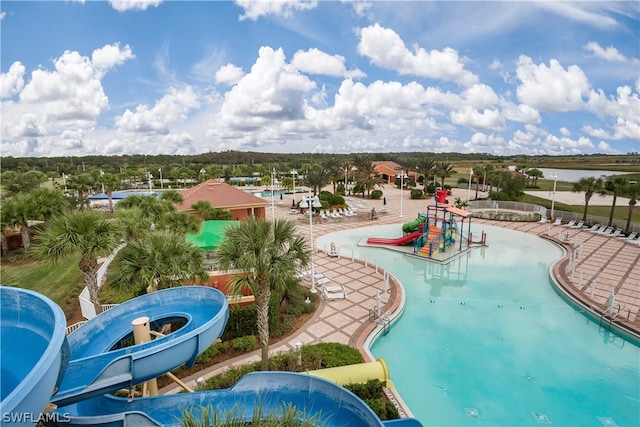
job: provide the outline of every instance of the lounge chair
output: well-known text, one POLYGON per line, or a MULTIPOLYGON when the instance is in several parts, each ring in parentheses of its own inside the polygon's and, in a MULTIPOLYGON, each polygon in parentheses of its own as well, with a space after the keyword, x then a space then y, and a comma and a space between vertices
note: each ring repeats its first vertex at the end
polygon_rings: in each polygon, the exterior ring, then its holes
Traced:
POLYGON ((332 279, 326 276, 324 277, 322 277, 315 280, 315 284, 320 286, 324 286, 332 281, 332 279))
POLYGON ((558 225, 562 225, 562 218, 556 218, 555 222, 551 225, 557 226, 558 225))
POLYGON ((329 218, 324 210, 323 209, 320 213, 320 217, 323 219, 330 219, 330 216, 329 218))
POLYGON ((321 298, 324 301, 331 301, 341 299, 347 299, 347 294, 344 292, 329 292, 324 289, 322 289, 321 298))
POLYGON ((344 293, 344 286, 340 284, 332 285, 326 286, 328 285, 323 284, 321 288, 322 292, 333 293, 340 292, 344 293))
POLYGON ((548 220, 546 216, 541 216, 541 219, 537 222, 541 223, 545 223, 549 221, 548 220))
POLYGON ((594 233, 599 231, 599 229, 603 227, 599 224, 594 224, 593 226, 587 229, 587 231, 594 232, 594 233))
POLYGON ((622 230, 623 229, 616 229, 611 235, 610 233, 610 237, 617 237, 621 234, 622 230))
POLYGON ((563 225, 569 228, 571 228, 575 225, 576 221, 574 220, 572 220, 568 223, 563 225))
POLYGON ((627 236, 619 236, 618 238, 624 241, 629 241, 633 240, 637 237, 638 233, 637 232, 633 232, 627 236))
POLYGON ((613 227, 606 227, 603 231, 602 226, 601 228, 598 232, 598 234, 609 235, 613 231, 613 227))
POLYGON ((571 226, 571 228, 580 229, 582 229, 584 225, 584 221, 581 221, 576 224, 571 226))

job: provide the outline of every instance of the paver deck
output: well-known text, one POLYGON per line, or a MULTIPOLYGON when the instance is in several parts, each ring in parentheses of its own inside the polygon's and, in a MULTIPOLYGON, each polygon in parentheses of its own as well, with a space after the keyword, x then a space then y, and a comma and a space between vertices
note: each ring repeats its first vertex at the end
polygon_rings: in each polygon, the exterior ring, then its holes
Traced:
MULTIPOLYGON (((556 282, 577 300, 597 313, 606 310, 610 291, 614 289, 616 296, 616 306, 621 314, 617 319, 620 324, 636 334, 640 334, 640 246, 629 244, 619 239, 596 234, 584 230, 531 222, 510 222, 486 220, 473 218, 471 223, 497 226, 538 235, 553 240, 566 248, 566 256, 555 265, 553 270, 556 282)), ((294 349, 297 342, 308 344, 320 342, 338 342, 356 347, 364 354, 366 360, 372 360, 364 340, 379 326, 369 319, 369 313, 375 305, 376 291, 384 289, 384 270, 347 257, 331 257, 321 251, 314 256, 315 271, 327 273, 336 282, 344 285, 347 299, 322 302, 312 318, 299 331, 270 347, 271 353, 294 349)), ((418 212, 424 212, 431 200, 410 200, 408 191, 402 192, 403 199, 400 203, 400 190, 387 186, 383 189, 387 204, 383 206, 383 200, 366 200, 366 207, 358 211, 354 217, 324 219, 313 218, 313 229, 314 239, 323 234, 365 226, 385 224, 401 224, 416 218, 418 212), (371 221, 371 207, 378 212, 376 221, 371 221)), ((275 217, 294 220, 303 234, 309 233, 309 216, 289 214, 293 195, 286 195, 282 200, 275 202, 275 217)), ((187 378, 186 382, 194 386, 198 377, 205 379, 237 364, 259 360, 259 350, 206 370, 187 378)), ((390 275, 389 292, 383 294, 382 311, 388 313, 401 312, 402 288, 390 275)), ((466 198, 467 190, 454 190, 452 201, 456 196, 466 198)), ((178 388, 172 386, 162 389, 161 393, 178 392, 178 388)), ((307 193, 297 193, 295 199, 299 199, 307 193)))

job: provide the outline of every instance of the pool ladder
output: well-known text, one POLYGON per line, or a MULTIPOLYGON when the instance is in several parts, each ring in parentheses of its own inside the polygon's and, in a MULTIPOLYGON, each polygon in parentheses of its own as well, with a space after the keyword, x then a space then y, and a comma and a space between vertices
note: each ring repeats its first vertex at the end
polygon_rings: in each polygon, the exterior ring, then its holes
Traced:
POLYGON ((599 326, 603 328, 606 324, 608 330, 611 330, 612 323, 617 317, 622 319, 625 311, 627 312, 626 320, 628 323, 630 316, 630 309, 621 310, 619 303, 617 306, 612 308, 608 309, 601 313, 600 318, 599 326))
POLYGON ((375 321, 377 324, 382 326, 382 334, 387 335, 390 329, 391 321, 387 313, 381 313, 379 316, 376 312, 375 308, 369 309, 369 321, 375 321))

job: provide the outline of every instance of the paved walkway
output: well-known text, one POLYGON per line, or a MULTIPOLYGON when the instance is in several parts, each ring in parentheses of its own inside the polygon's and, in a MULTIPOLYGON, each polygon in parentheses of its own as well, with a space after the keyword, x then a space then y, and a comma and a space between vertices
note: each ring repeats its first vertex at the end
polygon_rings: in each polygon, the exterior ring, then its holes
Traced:
MULTIPOLYGON (((591 233, 587 231, 540 223, 500 222, 473 218, 473 223, 500 226, 549 238, 564 246, 567 251, 567 256, 555 265, 554 272, 558 283, 596 313, 606 309, 610 290, 614 288, 621 317, 630 319, 619 323, 640 334, 640 246, 632 245, 617 239, 591 233), (592 292, 591 285, 593 280, 597 281, 592 292)), ((337 342, 354 346, 362 351, 367 361, 372 359, 364 345, 366 337, 378 327, 375 322, 369 320, 369 312, 375 305, 375 296, 378 290, 384 289, 384 270, 350 258, 335 258, 320 252, 314 256, 315 271, 326 273, 338 283, 344 284, 348 299, 321 303, 313 317, 301 330, 270 347, 271 353, 295 349, 296 342, 311 344, 319 342, 337 342)), ((409 199, 409 192, 403 192, 404 197, 400 203, 400 193, 398 189, 387 186, 383 189, 386 198, 388 213, 382 213, 383 200, 366 200, 366 206, 353 217, 324 220, 314 218, 313 229, 314 239, 323 234, 365 226, 385 224, 401 224, 415 218, 418 212, 424 212, 431 201, 409 199), (370 211, 373 206, 378 211, 378 220, 371 222, 370 211)), ((235 365, 260 360, 259 350, 205 370, 185 380, 194 387, 198 377, 207 378, 235 365)), ((289 214, 293 196, 289 195, 275 204, 275 217, 292 219, 299 225, 301 234, 309 235, 309 220, 307 216, 289 214)), ((390 291, 384 294, 382 312, 393 313, 401 312, 402 288, 390 275, 390 291)), ((457 197, 465 198, 468 190, 454 190, 451 200, 457 197)), ((175 386, 163 388, 160 393, 173 393, 179 391, 175 386)), ((298 193, 296 199, 304 195, 298 193)))

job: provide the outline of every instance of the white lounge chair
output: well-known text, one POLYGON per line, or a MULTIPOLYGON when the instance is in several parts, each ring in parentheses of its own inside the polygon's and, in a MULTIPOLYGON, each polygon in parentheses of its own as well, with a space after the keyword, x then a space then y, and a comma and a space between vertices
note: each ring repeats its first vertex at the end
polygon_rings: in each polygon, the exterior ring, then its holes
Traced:
POLYGON ((581 221, 576 224, 572 226, 571 227, 571 228, 582 229, 584 225, 584 221, 581 221))
POLYGON ((557 226, 558 225, 562 225, 562 218, 556 218, 555 222, 551 225, 557 226))
POLYGON ((594 224, 593 226, 587 229, 587 231, 594 232, 594 233, 599 231, 602 227, 605 227, 598 224, 594 224))
POLYGON ((602 230, 602 226, 601 228, 598 232, 599 234, 608 235, 613 231, 613 227, 607 227, 603 229, 602 230))
POLYGON ((342 299, 347 299, 347 294, 344 292, 329 292, 324 289, 323 288, 321 295, 321 299, 324 301, 332 301, 342 299))
POLYGON ((621 234, 622 230, 623 229, 616 229, 611 235, 610 233, 610 237, 617 237, 621 234))
POLYGON ((618 238, 624 241, 629 241, 633 240, 637 237, 638 233, 637 232, 633 232, 627 236, 619 236, 618 238))
POLYGON ((322 288, 322 292, 333 293, 340 292, 344 293, 344 286, 340 284, 332 285, 324 285, 323 283, 322 288))
POLYGON ((331 219, 329 218, 331 217, 327 216, 326 211, 322 210, 320 213, 320 217, 323 219, 331 219))
POLYGON ((573 228, 573 227, 576 223, 576 221, 574 220, 572 220, 568 223, 563 225, 569 228, 573 228))
POLYGON ((542 223, 546 223, 548 220, 546 216, 542 216, 540 220, 537 222, 542 223))

